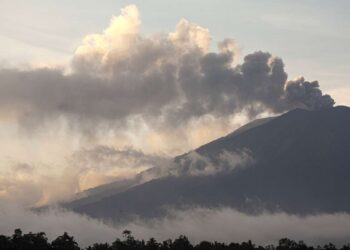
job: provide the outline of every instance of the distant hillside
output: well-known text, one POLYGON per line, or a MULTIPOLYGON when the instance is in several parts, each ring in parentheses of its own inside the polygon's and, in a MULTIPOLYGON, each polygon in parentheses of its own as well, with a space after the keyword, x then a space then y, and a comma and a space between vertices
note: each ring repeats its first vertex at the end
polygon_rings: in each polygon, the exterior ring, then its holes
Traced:
POLYGON ((349 196, 350 180, 350 107, 338 107, 315 111, 296 109, 273 119, 267 119, 247 125, 227 136, 207 144, 187 154, 174 158, 175 166, 180 169, 179 174, 167 176, 138 185, 132 186, 106 196, 73 207, 75 211, 99 218, 118 220, 124 219, 134 215, 150 217, 163 215, 166 207, 201 206, 207 207, 230 206, 247 213, 258 213, 264 210, 275 211, 284 211, 288 213, 307 214, 322 212, 328 213, 350 211, 350 200, 349 196), (237 162, 233 167, 221 156, 232 153, 237 162), (199 174, 206 169, 206 164, 210 164, 212 168, 216 167, 221 171, 199 174), (240 154, 244 160, 248 155, 251 160, 240 162, 240 154), (194 167, 197 171, 194 176, 190 171, 194 167))

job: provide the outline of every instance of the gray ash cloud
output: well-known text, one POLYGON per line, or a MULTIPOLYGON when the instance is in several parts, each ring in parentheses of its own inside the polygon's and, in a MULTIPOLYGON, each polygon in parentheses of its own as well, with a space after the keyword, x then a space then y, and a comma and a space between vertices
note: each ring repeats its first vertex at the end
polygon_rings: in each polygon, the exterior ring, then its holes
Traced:
POLYGON ((113 19, 109 27, 101 34, 94 34, 86 37, 72 59, 72 72, 68 74, 59 69, 39 69, 23 71, 16 69, 0 69, 0 98, 1 112, 15 114, 21 124, 27 126, 36 126, 44 121, 65 117, 74 124, 93 127, 102 123, 125 123, 129 118, 140 117, 146 122, 161 124, 167 127, 176 126, 207 115, 220 117, 246 111, 253 117, 261 112, 268 111, 278 113, 298 107, 313 109, 332 107, 335 101, 328 95, 323 94, 316 81, 307 81, 302 78, 290 81, 287 76, 282 59, 260 51, 246 55, 242 63, 234 66, 236 47, 234 40, 226 39, 218 44, 218 50, 214 52, 210 51, 210 35, 208 30, 184 20, 180 21, 174 33, 144 36, 138 31, 140 23, 138 11, 135 6, 130 6, 123 10, 122 15, 113 19))

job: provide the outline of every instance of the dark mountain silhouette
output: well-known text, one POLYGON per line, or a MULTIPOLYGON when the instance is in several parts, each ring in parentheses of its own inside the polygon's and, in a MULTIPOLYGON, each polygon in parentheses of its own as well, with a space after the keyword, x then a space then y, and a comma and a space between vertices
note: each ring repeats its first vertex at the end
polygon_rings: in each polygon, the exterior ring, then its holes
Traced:
POLYGON ((272 119, 259 120, 247 125, 224 137, 207 144, 189 153, 174 158, 175 166, 181 169, 180 174, 166 176, 138 185, 128 187, 110 195, 86 201, 80 204, 76 203, 72 206, 75 211, 94 217, 106 219, 121 220, 133 215, 149 217, 164 215, 166 207, 175 207, 200 206, 209 207, 230 206, 246 213, 259 213, 263 211, 283 211, 289 213, 304 215, 318 213, 350 212, 350 108, 341 106, 333 108, 315 111, 297 109, 272 119), (248 152, 253 161, 242 163, 233 168, 228 167, 229 163, 222 160, 222 155, 225 151, 237 154, 248 152), (195 167, 200 171, 208 161, 215 167, 221 165, 221 170, 212 174, 192 175, 187 170, 195 167), (193 153, 205 158, 205 161, 197 161, 192 158, 193 153))

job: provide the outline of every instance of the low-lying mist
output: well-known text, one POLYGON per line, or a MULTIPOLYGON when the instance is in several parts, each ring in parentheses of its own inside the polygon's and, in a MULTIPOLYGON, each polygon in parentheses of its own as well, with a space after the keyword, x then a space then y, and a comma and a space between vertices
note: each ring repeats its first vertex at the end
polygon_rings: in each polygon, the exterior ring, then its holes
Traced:
POLYGON ((0 234, 11 235, 14 229, 20 228, 25 232, 36 232, 45 231, 50 241, 65 232, 73 235, 81 246, 86 246, 98 242, 113 242, 117 237, 121 238, 124 229, 130 229, 134 236, 141 239, 146 239, 153 237, 160 241, 184 235, 188 236, 192 242, 197 243, 203 240, 229 242, 238 242, 251 240, 257 244, 266 245, 273 243, 277 243, 280 238, 285 237, 297 240, 303 240, 308 244, 318 245, 333 242, 340 245, 348 243, 350 238, 350 214, 343 213, 333 214, 320 214, 301 217, 284 213, 265 213, 253 216, 242 213, 230 208, 224 207, 219 209, 189 208, 185 210, 169 210, 168 216, 156 219, 147 219, 136 218, 127 223, 114 225, 111 223, 107 224, 101 221, 89 218, 85 216, 56 208, 39 213, 26 210, 14 205, 2 204, 0 208, 0 234))

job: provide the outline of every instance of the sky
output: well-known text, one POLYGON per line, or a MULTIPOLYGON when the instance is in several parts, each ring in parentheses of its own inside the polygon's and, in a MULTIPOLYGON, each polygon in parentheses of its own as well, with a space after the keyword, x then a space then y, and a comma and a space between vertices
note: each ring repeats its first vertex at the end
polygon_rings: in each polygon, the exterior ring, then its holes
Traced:
POLYGON ((37 0, 0 0, 0 148, 0 198, 17 202, 26 206, 41 205, 69 199, 77 192, 120 178, 125 178, 226 134, 253 119, 282 113, 297 107, 316 108, 334 105, 350 105, 350 65, 347 52, 350 39, 350 2, 346 0, 264 1, 223 0, 219 1, 188 0, 166 1, 162 0, 134 1, 102 0, 49 1, 37 0))

